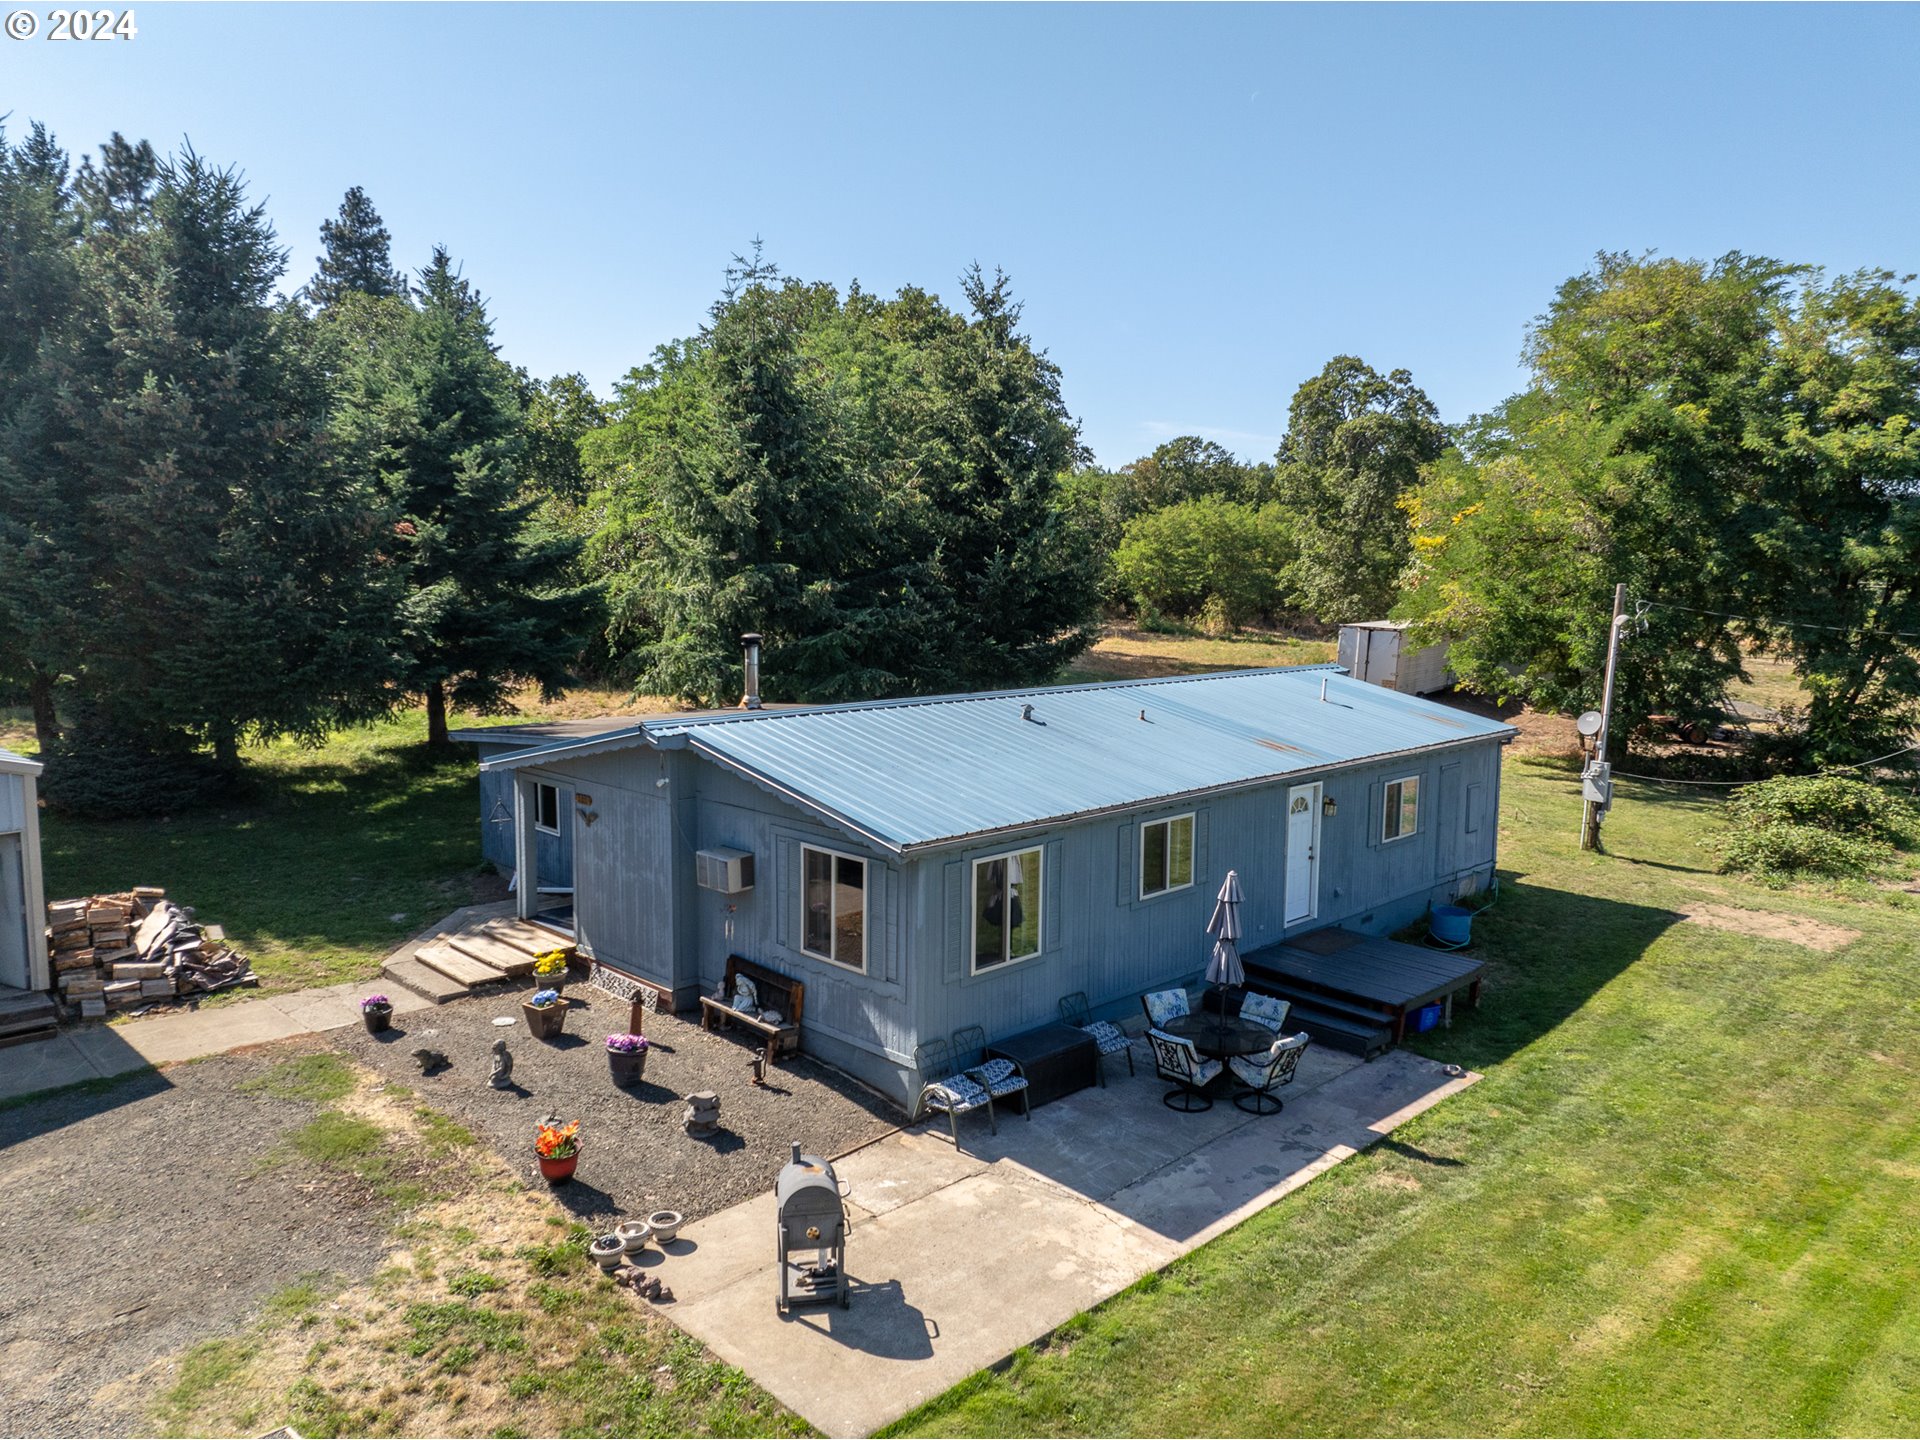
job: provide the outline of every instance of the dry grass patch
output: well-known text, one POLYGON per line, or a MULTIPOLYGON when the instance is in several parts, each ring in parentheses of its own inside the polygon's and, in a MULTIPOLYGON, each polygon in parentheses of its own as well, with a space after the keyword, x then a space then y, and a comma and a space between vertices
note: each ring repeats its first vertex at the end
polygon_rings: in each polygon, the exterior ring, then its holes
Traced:
POLYGON ((365 1081, 326 1112, 358 1135, 370 1128, 381 1136, 380 1161, 397 1172, 457 1173, 462 1182, 451 1194, 414 1206, 395 1223, 379 1268, 359 1284, 329 1284, 311 1276, 270 1299, 250 1331, 201 1344, 169 1363, 170 1381, 153 1413, 158 1430, 169 1434, 252 1435, 286 1424, 304 1435, 802 1434, 807 1427, 731 1367, 725 1366, 631 1293, 603 1278, 585 1256, 589 1232, 563 1215, 547 1193, 530 1189, 459 1126, 420 1103, 407 1088, 365 1081))
POLYGON ((1685 920, 1717 929, 1758 938, 1780 940, 1822 952, 1834 952, 1860 938, 1861 931, 1800 916, 1714 904, 1687 906, 1680 912, 1685 920))

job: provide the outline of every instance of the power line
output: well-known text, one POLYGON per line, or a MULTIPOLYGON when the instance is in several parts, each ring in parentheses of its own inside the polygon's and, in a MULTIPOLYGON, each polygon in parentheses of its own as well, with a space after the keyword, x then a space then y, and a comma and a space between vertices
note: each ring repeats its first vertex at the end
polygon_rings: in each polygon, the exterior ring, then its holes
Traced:
POLYGON ((1635 602, 1643 607, 1679 610, 1762 626, 1795 629, 1811 629, 1836 633, 1869 635, 1891 638, 1920 640, 1920 632, 1907 632, 1877 629, 1865 627, 1824 625, 1813 622, 1785 621, 1721 611, 1656 600, 1643 600, 1635 602))
MULTIPOLYGON (((1662 784, 1736 788, 1763 782, 1757 780, 1725 781, 1676 779, 1614 771, 1614 778, 1628 778, 1662 784)), ((1824 775, 1867 768, 1920 749, 1920 744, 1907 746, 1883 756, 1849 765, 1833 766, 1801 776, 1767 778, 1817 778, 1824 775)))

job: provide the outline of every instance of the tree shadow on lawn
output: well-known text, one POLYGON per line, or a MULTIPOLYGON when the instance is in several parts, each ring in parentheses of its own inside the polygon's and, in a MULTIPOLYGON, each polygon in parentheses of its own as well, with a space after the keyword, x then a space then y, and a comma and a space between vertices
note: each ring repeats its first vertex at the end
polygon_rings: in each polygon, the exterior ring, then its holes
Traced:
POLYGON ((364 951, 376 956, 446 912, 472 902, 481 874, 477 776, 470 757, 428 751, 424 746, 374 745, 340 754, 273 754, 251 765, 242 791, 224 802, 170 816, 87 822, 49 813, 43 838, 50 895, 105 893, 140 884, 160 884, 205 920, 222 924, 240 946, 278 946, 305 952, 364 951))
POLYGON ((1683 915, 1671 909, 1630 903, 1562 889, 1530 885, 1502 875, 1498 902, 1475 915, 1472 954, 1488 962, 1478 1008, 1456 1001, 1451 1029, 1436 1029, 1408 1041, 1408 1048, 1440 1061, 1482 1071, 1511 1057, 1572 1017, 1601 989, 1635 963, 1683 915))

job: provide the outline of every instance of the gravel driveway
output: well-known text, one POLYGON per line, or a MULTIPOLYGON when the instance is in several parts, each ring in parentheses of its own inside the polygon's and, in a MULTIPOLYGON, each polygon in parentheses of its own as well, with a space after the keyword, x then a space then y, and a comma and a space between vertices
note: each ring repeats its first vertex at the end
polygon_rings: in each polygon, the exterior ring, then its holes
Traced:
POLYGON ((467 999, 396 1018, 392 1039, 376 1039, 359 1030, 336 1032, 336 1043, 356 1058, 413 1086, 429 1104, 471 1128, 523 1173, 533 1173, 532 1142, 537 1123, 550 1112, 581 1121, 582 1156, 576 1179, 551 1191, 556 1201, 590 1224, 662 1208, 680 1210, 689 1222, 769 1189, 796 1139, 810 1152, 831 1157, 897 1129, 902 1118, 883 1101, 840 1074, 801 1057, 770 1068, 765 1089, 750 1084, 749 1063, 755 1051, 740 1039, 702 1031, 695 1019, 649 1014, 645 1026, 652 1042, 644 1082, 626 1091, 611 1082, 602 1038, 627 1027, 628 1005, 582 985, 569 988, 565 1037, 555 1043, 533 1040, 520 1016, 525 990, 467 999), (711 1089, 721 1098, 721 1132, 707 1141, 690 1138, 681 1126, 687 1093, 711 1089), (499 1093, 488 1088, 491 1045, 503 1035, 508 1040, 518 1089, 499 1093), (421 1075, 409 1052, 423 1046, 445 1052, 453 1064, 436 1075, 421 1075), (495 1016, 513 1016, 513 1027, 494 1027, 495 1016))
POLYGON ((320 1047, 311 1038, 129 1076, 106 1088, 76 1090, 0 1111, 0 1214, 5 1216, 7 1263, 0 1267, 0 1414, 10 1435, 138 1435, 152 1432, 145 1405, 165 1374, 132 1380, 155 1361, 238 1327, 265 1297, 311 1272, 368 1275, 382 1257, 386 1216, 379 1205, 329 1182, 302 1163, 262 1165, 267 1154, 316 1115, 320 1104, 236 1088, 287 1059, 320 1047))

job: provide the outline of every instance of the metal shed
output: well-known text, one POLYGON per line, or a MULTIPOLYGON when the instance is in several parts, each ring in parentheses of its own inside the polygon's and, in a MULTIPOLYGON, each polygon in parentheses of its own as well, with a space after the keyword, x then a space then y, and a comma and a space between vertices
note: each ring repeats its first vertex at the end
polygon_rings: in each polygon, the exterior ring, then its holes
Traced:
POLYGON ((1375 621, 1351 623, 1340 627, 1337 646, 1337 663, 1356 679, 1405 694, 1422 695, 1447 689, 1456 679, 1448 665, 1448 650, 1444 643, 1409 649, 1406 643, 1407 622, 1375 621))
POLYGON ((36 782, 44 767, 39 762, 0 749, 0 988, 40 992, 50 986, 36 782))

